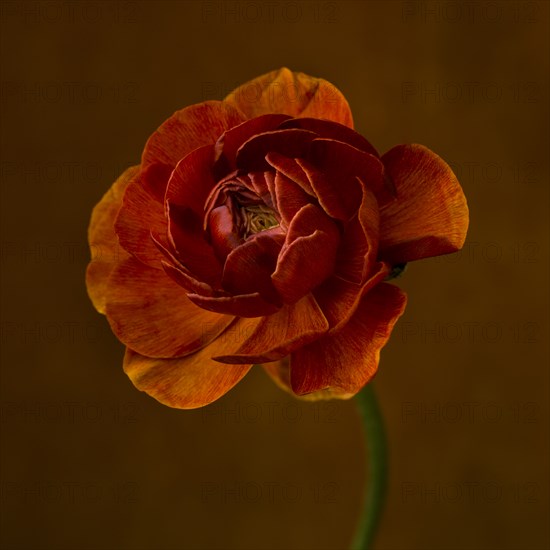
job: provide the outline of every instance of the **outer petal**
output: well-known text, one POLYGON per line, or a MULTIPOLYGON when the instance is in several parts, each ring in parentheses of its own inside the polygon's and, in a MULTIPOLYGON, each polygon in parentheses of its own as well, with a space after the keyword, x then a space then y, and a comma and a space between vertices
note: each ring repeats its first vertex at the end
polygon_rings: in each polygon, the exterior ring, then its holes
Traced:
POLYGON ((210 342, 232 323, 234 317, 221 315, 203 310, 190 302, 184 289, 176 283, 162 271, 149 267, 133 258, 129 258, 114 269, 110 277, 107 291, 106 310, 108 319, 113 331, 122 342, 137 352, 150 357, 167 358, 185 355, 197 351, 210 342))
POLYGON ((142 157, 142 178, 145 186, 159 199, 163 198, 167 183, 171 172, 179 160, 195 149, 208 144, 214 144, 219 137, 227 130, 243 122, 245 118, 238 110, 227 103, 219 101, 207 101, 178 110, 154 132, 146 143, 142 157))
POLYGON ((308 394, 302 395, 296 395, 292 390, 290 382, 290 357, 286 357, 280 360, 263 364, 262 367, 275 383, 279 387, 294 397, 304 401, 312 401, 327 400, 337 398, 342 399, 346 399, 353 396, 353 394, 344 394, 334 391, 329 388, 308 394))
POLYGON ((468 226, 468 207, 459 182, 449 166, 438 156, 423 145, 399 145, 385 154, 382 158, 388 177, 392 180, 397 192, 397 199, 381 208, 380 216, 380 258, 393 264, 454 252, 461 248, 465 240, 468 226))
POLYGON ((140 355, 127 348, 123 366, 126 373, 137 388, 149 394, 163 404, 172 407, 183 409, 193 409, 207 405, 221 397, 243 378, 252 365, 224 365, 211 359, 212 354, 222 353, 234 343, 218 339, 205 348, 191 355, 185 357, 170 359, 154 359, 140 355))
POLYGON ((293 72, 286 68, 282 68, 271 72, 254 79, 242 85, 236 89, 225 98, 226 102, 236 107, 249 118, 271 113, 280 113, 295 116, 328 119, 353 128, 353 122, 350 108, 348 103, 340 91, 326 80, 312 77, 303 73, 293 72))
POLYGON ((277 360, 286 356, 294 350, 318 338, 328 330, 328 323, 315 300, 310 294, 291 306, 285 306, 275 314, 258 320, 255 330, 251 333, 249 338, 239 347, 235 346, 233 352, 213 357, 217 360, 226 363, 261 363, 277 360))
POLYGON ((115 230, 121 245, 125 250, 141 261, 159 269, 162 256, 151 238, 151 232, 158 234, 166 234, 167 224, 163 204, 152 196, 143 186, 138 177, 129 184, 124 195, 122 203, 115 222, 115 230))
POLYGON ((88 240, 92 258, 86 270, 86 283, 89 296, 96 310, 101 313, 105 313, 105 296, 108 278, 115 265, 129 256, 119 245, 114 226, 115 220, 122 203, 122 199, 127 186, 139 175, 139 166, 134 166, 126 170, 113 184, 93 210, 88 231, 88 240))
POLYGON ((386 344, 395 323, 403 312, 406 304, 406 296, 404 292, 392 285, 381 283, 366 295, 353 316, 342 329, 294 352, 291 356, 290 371, 290 380, 292 389, 298 396, 329 389, 335 396, 348 397, 358 392, 376 373, 381 348, 386 344))

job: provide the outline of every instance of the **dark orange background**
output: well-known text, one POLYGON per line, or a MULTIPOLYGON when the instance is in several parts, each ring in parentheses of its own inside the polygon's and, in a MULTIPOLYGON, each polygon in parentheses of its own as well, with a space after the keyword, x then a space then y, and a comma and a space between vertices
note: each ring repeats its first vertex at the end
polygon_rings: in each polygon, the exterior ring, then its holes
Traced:
POLYGON ((463 254, 412 264, 399 283, 409 294, 409 305, 383 355, 376 384, 391 441, 391 486, 376 548, 390 550, 532 550, 549 548, 548 297, 549 3, 542 1, 490 1, 276 2, 249 1, 2 2, 2 396, 1 541, 5 549, 138 550, 207 549, 344 549, 349 545, 358 513, 364 479, 365 456, 354 401, 315 405, 294 401, 257 370, 215 405, 199 411, 173 411, 134 389, 120 368, 123 350, 85 294, 86 230, 91 209, 124 167, 138 162, 146 137, 175 110, 206 99, 220 98, 237 85, 282 65, 328 79, 341 89, 351 104, 357 128, 383 152, 401 142, 424 143, 450 162, 457 172, 470 205, 471 227, 463 254))

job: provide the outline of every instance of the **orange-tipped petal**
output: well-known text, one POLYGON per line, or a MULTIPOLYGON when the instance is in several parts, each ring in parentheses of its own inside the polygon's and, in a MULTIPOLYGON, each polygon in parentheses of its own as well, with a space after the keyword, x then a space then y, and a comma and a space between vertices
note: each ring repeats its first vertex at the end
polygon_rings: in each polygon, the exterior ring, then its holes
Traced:
POLYGON ((193 150, 205 145, 214 144, 225 131, 243 122, 245 118, 238 110, 226 102, 218 101, 206 101, 201 103, 189 106, 176 112, 157 129, 150 137, 145 146, 142 157, 142 178, 145 186, 159 199, 163 199, 169 176, 173 169, 180 160, 193 150))
POLYGON ((312 295, 309 294, 293 305, 286 305, 278 313, 258 319, 256 328, 245 342, 239 347, 235 346, 233 351, 213 358, 225 363, 261 363, 278 360, 286 356, 294 350, 318 338, 328 330, 328 323, 321 310, 312 295))
POLYGON ((346 398, 358 392, 376 373, 381 349, 386 343, 397 320, 403 312, 406 304, 406 294, 397 287, 386 283, 381 283, 364 296, 359 306, 349 321, 339 330, 295 351, 291 356, 290 367, 290 379, 292 390, 299 395, 329 390, 333 396, 346 398))
POLYGON ((226 102, 236 107, 249 118, 271 113, 280 113, 295 116, 328 119, 353 128, 353 121, 351 112, 348 102, 339 90, 329 82, 323 79, 312 77, 300 72, 293 72, 286 68, 282 68, 256 78, 238 87, 225 98, 226 102))
POLYGON ((112 271, 107 288, 106 311, 112 330, 123 343, 137 352, 149 357, 166 358, 182 356, 196 351, 210 342, 231 324, 235 318, 206 311, 198 307, 187 298, 186 291, 169 277, 164 271, 152 268, 130 257, 112 271))
POLYGON ((128 185, 138 177, 140 166, 135 166, 127 169, 113 184, 94 208, 92 214, 88 230, 88 240, 92 258, 86 270, 86 283, 89 296, 96 310, 101 313, 105 313, 105 298, 108 278, 115 265, 128 257, 127 252, 120 247, 114 226, 116 217, 122 203, 124 193, 128 185))
POLYGON ((380 208, 380 258, 392 264, 402 263, 428 257, 455 252, 461 248, 465 240, 469 221, 467 204, 459 182, 449 166, 438 156, 424 146, 413 144, 394 147, 382 157, 387 176, 393 181, 398 198, 380 208))
POLYGON ((220 338, 205 348, 193 354, 184 357, 171 359, 159 359, 149 358, 127 349, 124 359, 123 367, 126 373, 137 388, 147 393, 161 403, 171 407, 183 409, 193 409, 207 405, 220 398, 239 382, 247 373, 252 365, 224 365, 211 359, 212 354, 222 353, 235 344, 220 338))

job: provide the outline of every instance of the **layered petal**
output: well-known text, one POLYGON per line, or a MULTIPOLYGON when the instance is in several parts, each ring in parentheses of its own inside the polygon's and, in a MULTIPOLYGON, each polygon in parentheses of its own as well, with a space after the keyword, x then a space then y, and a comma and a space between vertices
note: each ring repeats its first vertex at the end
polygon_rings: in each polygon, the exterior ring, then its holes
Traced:
POLYGON ((332 121, 315 118, 292 118, 281 123, 279 129, 292 128, 300 128, 314 132, 321 138, 327 138, 348 144, 355 148, 378 157, 379 155, 375 148, 360 134, 349 127, 332 121))
POLYGON ((203 226, 203 220, 192 209, 177 205, 167 203, 169 239, 176 253, 178 260, 193 274, 201 280, 216 288, 220 285, 222 273, 222 266, 212 246, 207 242, 203 226))
POLYGON ((207 145, 194 150, 179 161, 170 176, 163 203, 167 202, 190 209, 201 219, 204 214, 205 202, 216 183, 212 173, 215 153, 213 145, 207 145))
POLYGON ((357 393, 376 373, 381 349, 386 343, 397 320, 403 312, 406 304, 406 294, 395 286, 382 282, 364 296, 359 307, 349 321, 339 330, 295 351, 291 356, 290 365, 290 383, 292 389, 298 396, 326 390, 330 391, 334 397, 349 397, 357 393))
POLYGON ((86 274, 86 283, 89 296, 96 310, 101 313, 105 313, 106 289, 109 276, 114 267, 129 256, 127 252, 120 247, 114 226, 115 220, 122 203, 124 193, 130 183, 134 181, 139 175, 139 165, 127 169, 113 184, 94 208, 92 214, 88 230, 88 238, 91 254, 91 260, 87 267, 86 274))
POLYGON ((334 270, 334 265, 340 238, 339 230, 335 223, 319 208, 312 204, 306 204, 296 215, 289 224, 285 245, 282 249, 277 263, 277 267, 271 278, 276 289, 283 298, 284 302, 290 304, 295 302, 325 280, 334 270))
POLYGON ((225 263, 222 284, 222 288, 234 295, 258 292, 265 300, 278 306, 282 305, 281 299, 270 277, 275 270, 279 253, 284 243, 284 236, 279 227, 255 234, 229 254, 225 263))
POLYGON ((261 133, 277 129, 281 123, 290 118, 288 115, 280 114, 266 114, 255 118, 247 120, 239 125, 225 132, 218 140, 216 144, 216 161, 220 166, 220 170, 224 171, 228 173, 236 169, 236 158, 238 149, 248 140, 254 136, 261 133))
POLYGON ((241 146, 237 153, 236 164, 238 168, 249 172, 254 171, 263 171, 269 169, 269 163, 264 159, 268 153, 276 153, 289 157, 298 157, 305 156, 308 152, 310 143, 317 137, 315 133, 306 130, 296 129, 288 129, 262 133, 252 137, 241 146))
POLYGON ((451 169, 441 158, 424 146, 413 144, 394 147, 382 157, 386 172, 396 189, 397 198, 380 209, 380 258, 392 264, 402 263, 428 257, 454 252, 460 249, 465 241, 468 225, 468 209, 465 197, 458 181, 451 169))
POLYGON ((244 377, 252 365, 224 365, 211 359, 212 354, 223 353, 235 343, 229 341, 225 342, 223 337, 218 339, 209 346, 193 354, 184 357, 169 359, 162 359, 146 357, 127 348, 125 355, 123 369, 138 389, 147 393, 161 403, 171 407, 183 409, 193 409, 207 405, 220 398, 244 377))
POLYGON ((214 144, 225 131, 243 122, 246 118, 235 107, 226 102, 218 101, 207 101, 184 108, 176 112, 157 129, 150 137, 145 146, 142 157, 142 179, 145 186, 159 199, 163 199, 166 187, 170 174, 178 162, 191 151, 205 145, 214 144))
POLYGON ((258 292, 231 296, 206 296, 193 293, 188 295, 189 299, 198 306, 209 311, 245 318, 254 318, 271 315, 278 311, 281 307, 265 300, 258 292))
POLYGON ((318 338, 328 330, 328 323, 314 298, 309 294, 293 305, 286 305, 275 314, 259 319, 254 329, 248 338, 242 345, 234 347, 234 351, 213 358, 225 363, 261 363, 278 360, 304 345, 318 338))
POLYGON ((286 68, 282 68, 256 78, 238 87, 225 98, 225 102, 236 107, 250 119, 267 113, 281 113, 296 117, 304 117, 328 119, 353 128, 353 121, 348 102, 339 90, 329 82, 323 79, 315 78, 299 72, 293 72, 286 68))
POLYGON ((166 233, 167 223, 162 202, 154 198, 143 186, 140 180, 137 176, 128 186, 124 195, 123 200, 114 225, 115 231, 118 236, 121 246, 128 252, 141 261, 160 270, 161 254, 151 238, 151 232, 162 235, 166 233))
POLYGON ((148 357, 167 358, 185 355, 197 351, 215 339, 233 320, 233 316, 226 316, 203 310, 192 303, 187 297, 186 291, 162 271, 150 267, 131 257, 113 269, 109 280, 106 295, 106 313, 113 332, 122 342, 135 351, 148 357))
POLYGON ((363 188, 363 194, 360 207, 357 213, 349 222, 345 224, 336 261, 335 274, 344 279, 361 285, 370 274, 372 266, 376 260, 378 250, 379 228, 379 215, 378 204, 373 194, 367 189, 363 188))
POLYGON ((329 323, 331 332, 337 330, 349 321, 350 317, 354 314, 363 296, 372 288, 384 280, 388 275, 390 270, 388 265, 380 262, 373 269, 370 277, 365 283, 361 284, 354 283, 335 275, 331 276, 325 282, 315 289, 313 293, 317 301, 329 323))

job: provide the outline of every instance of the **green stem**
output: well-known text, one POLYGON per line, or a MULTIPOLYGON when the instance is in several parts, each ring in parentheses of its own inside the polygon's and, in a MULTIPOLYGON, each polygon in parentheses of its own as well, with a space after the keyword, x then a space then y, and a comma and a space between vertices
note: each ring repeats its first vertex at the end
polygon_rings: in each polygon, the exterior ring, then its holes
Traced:
POLYGON ((384 503, 387 483, 387 451, 383 420, 372 383, 370 383, 361 390, 355 397, 363 423, 363 428, 368 456, 368 471, 363 509, 355 536, 351 546, 351 550, 366 550, 370 549, 375 536, 384 503))

